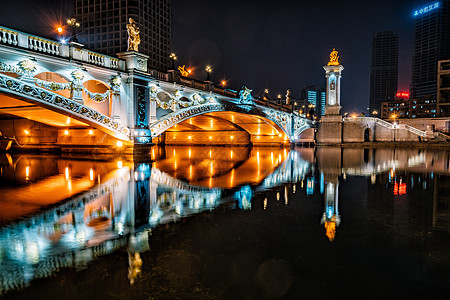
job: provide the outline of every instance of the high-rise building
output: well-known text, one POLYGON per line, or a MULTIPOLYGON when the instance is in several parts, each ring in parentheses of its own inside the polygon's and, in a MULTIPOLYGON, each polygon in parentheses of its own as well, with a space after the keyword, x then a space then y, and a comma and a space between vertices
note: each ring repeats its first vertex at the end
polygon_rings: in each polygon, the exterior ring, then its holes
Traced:
POLYGON ((84 44, 86 48, 105 54, 114 56, 118 53, 127 51, 127 42, 128 36, 126 26, 129 21, 129 18, 133 18, 140 30, 140 36, 141 42, 139 46, 139 52, 149 56, 148 63, 149 67, 164 71, 168 69, 169 59, 171 32, 171 0, 165 0, 74 0, 74 16, 81 25, 78 31, 77 37, 80 43, 84 44))
POLYGON ((319 86, 313 85, 309 86, 305 86, 303 90, 302 91, 302 98, 308 100, 309 104, 313 106, 314 110, 314 114, 318 117, 323 116, 325 113, 326 97, 326 93, 325 89, 319 86))
POLYGON ((395 100, 395 96, 397 91, 398 81, 398 48, 399 42, 398 33, 391 31, 384 31, 382 32, 378 32, 373 35, 372 50, 372 56, 370 80, 370 114, 376 116, 380 111, 382 102, 395 100))
POLYGON ((415 27, 414 48, 412 64, 411 98, 437 98, 437 78, 438 60, 450 59, 450 4, 448 0, 442 0, 440 1, 419 1, 418 8, 412 13, 415 20, 415 27))

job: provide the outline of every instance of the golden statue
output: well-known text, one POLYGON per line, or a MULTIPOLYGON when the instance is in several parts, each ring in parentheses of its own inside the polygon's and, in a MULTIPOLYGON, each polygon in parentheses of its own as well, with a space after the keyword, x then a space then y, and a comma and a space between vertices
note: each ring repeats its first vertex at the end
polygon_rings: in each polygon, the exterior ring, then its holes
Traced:
POLYGON ((131 18, 129 18, 129 24, 125 25, 127 26, 128 38, 128 51, 134 51, 138 52, 138 47, 141 41, 140 38, 140 31, 134 20, 131 18))
POLYGON ((330 60, 328 64, 330 66, 338 66, 340 64, 339 61, 338 51, 336 51, 333 47, 333 51, 330 54, 330 60))
POLYGON ((186 77, 188 77, 190 73, 188 73, 190 72, 185 70, 185 65, 182 66, 178 66, 178 70, 180 71, 181 76, 186 77))

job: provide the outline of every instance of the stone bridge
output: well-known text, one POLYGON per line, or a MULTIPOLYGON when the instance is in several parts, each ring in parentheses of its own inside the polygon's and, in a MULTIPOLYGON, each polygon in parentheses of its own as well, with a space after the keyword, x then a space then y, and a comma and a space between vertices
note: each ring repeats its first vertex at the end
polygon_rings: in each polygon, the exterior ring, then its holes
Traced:
MULTIPOLYGON (((262 145, 291 143, 301 140, 307 129, 313 128, 313 122, 296 113, 286 106, 276 106, 254 99, 248 89, 244 88, 239 92, 215 86, 211 81, 204 82, 181 76, 170 70, 166 73, 148 69, 146 56, 135 51, 121 53, 118 58, 108 56, 85 49, 79 44, 66 44, 0 26, 0 130, 3 135, 15 139, 18 144, 29 146, 45 146, 68 147, 93 146, 112 147, 128 145, 160 143, 173 144, 258 144, 262 145)), ((308 130, 308 140, 313 140, 313 130, 308 130)))

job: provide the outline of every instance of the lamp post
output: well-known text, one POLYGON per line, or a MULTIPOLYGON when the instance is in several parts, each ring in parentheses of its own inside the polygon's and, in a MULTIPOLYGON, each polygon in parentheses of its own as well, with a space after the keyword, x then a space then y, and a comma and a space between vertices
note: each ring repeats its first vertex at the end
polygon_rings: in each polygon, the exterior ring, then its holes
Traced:
POLYGON ((80 27, 80 23, 74 18, 72 17, 66 21, 69 27, 70 26, 72 29, 72 35, 70 39, 71 43, 72 42, 78 43, 79 42, 76 36, 76 29, 80 27))
POLYGON ((207 77, 205 81, 207 82, 211 82, 210 74, 212 71, 212 70, 211 66, 207 65, 209 66, 206 66, 205 70, 207 73, 207 77))
POLYGON ((169 57, 172 61, 172 64, 171 69, 174 70, 175 70, 175 62, 177 59, 177 57, 175 53, 171 53, 169 57))

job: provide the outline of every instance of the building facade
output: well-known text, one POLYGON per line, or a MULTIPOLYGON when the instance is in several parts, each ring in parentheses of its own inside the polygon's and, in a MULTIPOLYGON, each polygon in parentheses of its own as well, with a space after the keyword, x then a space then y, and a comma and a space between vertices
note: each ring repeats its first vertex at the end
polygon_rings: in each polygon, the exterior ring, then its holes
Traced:
POLYGON ((442 0, 440 1, 420 1, 417 9, 412 13, 415 20, 414 47, 412 65, 411 94, 412 98, 437 98, 437 82, 438 60, 450 59, 450 4, 448 0, 442 0))
POLYGON ((129 21, 129 18, 133 18, 140 30, 140 34, 141 42, 139 46, 139 52, 149 56, 148 63, 149 67, 163 71, 167 70, 169 63, 170 42, 171 36, 171 0, 113 0, 109 1, 99 0, 74 0, 74 15, 80 24, 77 36, 80 43, 84 44, 85 47, 101 53, 114 56, 118 53, 127 51, 127 42, 128 36, 126 26, 129 21))
POLYGON ((438 116, 450 116, 450 60, 445 60, 443 61, 439 61, 438 66, 438 81, 437 102, 437 108, 438 116))
POLYGON ((418 99, 414 99, 398 100, 387 102, 382 102, 381 118, 386 119, 390 119, 409 118, 413 119, 418 118, 433 118, 437 117, 437 102, 435 98, 420 98, 418 99))
POLYGON ((398 33, 391 31, 384 31, 382 32, 378 32, 373 35, 370 83, 370 115, 376 115, 380 111, 382 102, 395 100, 395 96, 398 84, 398 50, 399 40, 398 33))
POLYGON ((325 113, 326 97, 326 93, 325 89, 319 86, 313 85, 309 86, 305 86, 303 89, 301 94, 302 98, 308 101, 310 110, 311 112, 311 107, 314 111, 314 115, 317 117, 322 117, 325 113))

